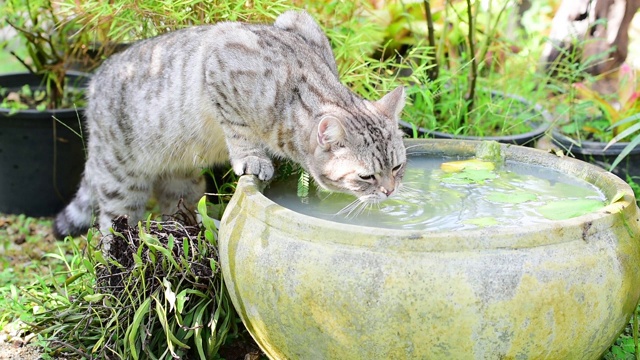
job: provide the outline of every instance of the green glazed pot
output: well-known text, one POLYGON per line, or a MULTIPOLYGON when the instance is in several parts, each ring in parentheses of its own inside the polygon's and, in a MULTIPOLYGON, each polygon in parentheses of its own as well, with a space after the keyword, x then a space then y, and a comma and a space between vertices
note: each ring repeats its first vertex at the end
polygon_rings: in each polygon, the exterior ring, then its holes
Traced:
MULTIPOLYGON (((273 359, 598 359, 624 328, 640 296, 640 233, 639 212, 631 189, 620 179, 595 166, 524 147, 501 145, 502 153, 509 159, 539 165, 581 178, 596 185, 613 203, 598 211, 579 217, 529 228, 491 228, 450 232, 435 232, 395 230, 340 224, 299 214, 279 206, 261 194, 262 183, 252 176, 243 176, 222 220, 219 233, 220 257, 224 279, 231 298, 246 327, 265 353, 273 359)), ((421 139, 407 142, 413 151, 432 156, 474 156, 481 142, 421 139)))

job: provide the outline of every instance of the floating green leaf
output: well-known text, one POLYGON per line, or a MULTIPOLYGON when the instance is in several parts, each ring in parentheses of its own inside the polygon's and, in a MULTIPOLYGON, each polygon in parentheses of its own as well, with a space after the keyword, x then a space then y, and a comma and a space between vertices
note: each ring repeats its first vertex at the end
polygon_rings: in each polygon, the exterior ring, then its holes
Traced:
POLYGON ((448 162, 442 163, 440 166, 441 170, 448 173, 465 171, 466 170, 485 170, 490 171, 495 169, 495 165, 493 162, 480 160, 481 159, 471 159, 465 160, 448 162))
POLYGON ((570 184, 561 182, 557 182, 550 187, 551 190, 550 195, 561 198, 566 198, 570 197, 579 198, 583 198, 588 195, 593 191, 589 189, 582 186, 577 186, 574 184, 570 184))
POLYGON ((576 217, 593 212, 602 208, 605 204, 601 200, 583 199, 567 199, 565 200, 558 200, 541 206, 536 209, 541 215, 550 220, 562 220, 576 217))

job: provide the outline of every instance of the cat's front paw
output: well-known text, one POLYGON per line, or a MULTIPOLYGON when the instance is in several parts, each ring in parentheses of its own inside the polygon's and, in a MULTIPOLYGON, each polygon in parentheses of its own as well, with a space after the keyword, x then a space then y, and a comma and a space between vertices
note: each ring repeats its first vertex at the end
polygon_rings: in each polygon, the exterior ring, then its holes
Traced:
POLYGON ((269 180, 273 177, 274 172, 274 168, 271 160, 255 156, 248 156, 243 158, 232 161, 233 171, 238 175, 256 175, 259 179, 264 181, 269 180))

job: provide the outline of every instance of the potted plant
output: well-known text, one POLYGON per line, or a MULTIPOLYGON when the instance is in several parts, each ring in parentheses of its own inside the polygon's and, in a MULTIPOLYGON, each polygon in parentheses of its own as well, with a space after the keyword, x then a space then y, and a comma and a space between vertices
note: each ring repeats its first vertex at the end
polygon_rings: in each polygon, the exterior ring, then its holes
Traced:
POLYGON ((501 36, 498 29, 507 12, 510 2, 505 2, 497 11, 479 11, 479 2, 467 1, 447 4, 437 13, 432 13, 430 2, 424 1, 429 42, 434 50, 431 59, 430 82, 425 86, 414 86, 407 92, 414 102, 407 110, 407 121, 403 122, 406 132, 413 135, 440 138, 489 139, 507 143, 532 146, 547 130, 552 120, 550 114, 540 106, 521 97, 497 90, 488 84, 488 79, 493 83, 497 76, 504 77, 509 75, 499 73, 501 64, 508 53, 518 49, 496 44, 501 36), (436 40, 434 22, 440 20, 440 39, 436 40), (480 15, 485 17, 479 26, 480 15))
POLYGON ((552 132, 553 140, 556 145, 579 159, 593 163, 611 171, 626 180, 628 176, 640 176, 640 85, 635 71, 625 62, 620 68, 617 87, 617 91, 609 96, 602 95, 584 83, 573 84, 571 89, 575 92, 575 97, 569 97, 569 106, 571 110, 565 118, 552 132))
MULTIPOLYGON (((4 14, 3 25, 15 29, 16 37, 26 54, 16 51, 10 51, 26 68, 27 72, 0 75, 0 174, 0 213, 22 213, 32 216, 52 215, 64 206, 75 193, 84 165, 82 89, 87 79, 87 74, 69 72, 67 66, 71 59, 81 56, 80 48, 86 34, 78 30, 71 21, 62 21, 53 3, 48 0, 34 0, 30 1, 8 0, 0 4, 0 11, 4 14)), ((8 51, 4 42, 1 50, 8 51)))

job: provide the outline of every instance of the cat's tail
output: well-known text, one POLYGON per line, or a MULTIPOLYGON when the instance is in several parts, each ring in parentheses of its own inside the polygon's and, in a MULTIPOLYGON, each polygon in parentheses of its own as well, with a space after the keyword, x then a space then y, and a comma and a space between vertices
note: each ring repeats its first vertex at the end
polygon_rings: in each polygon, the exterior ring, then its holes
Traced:
POLYGON ((53 233, 56 238, 60 239, 68 235, 74 236, 78 236, 86 232, 92 224, 92 213, 94 208, 91 193, 91 189, 84 177, 78 191, 73 199, 56 217, 53 224, 53 233))

